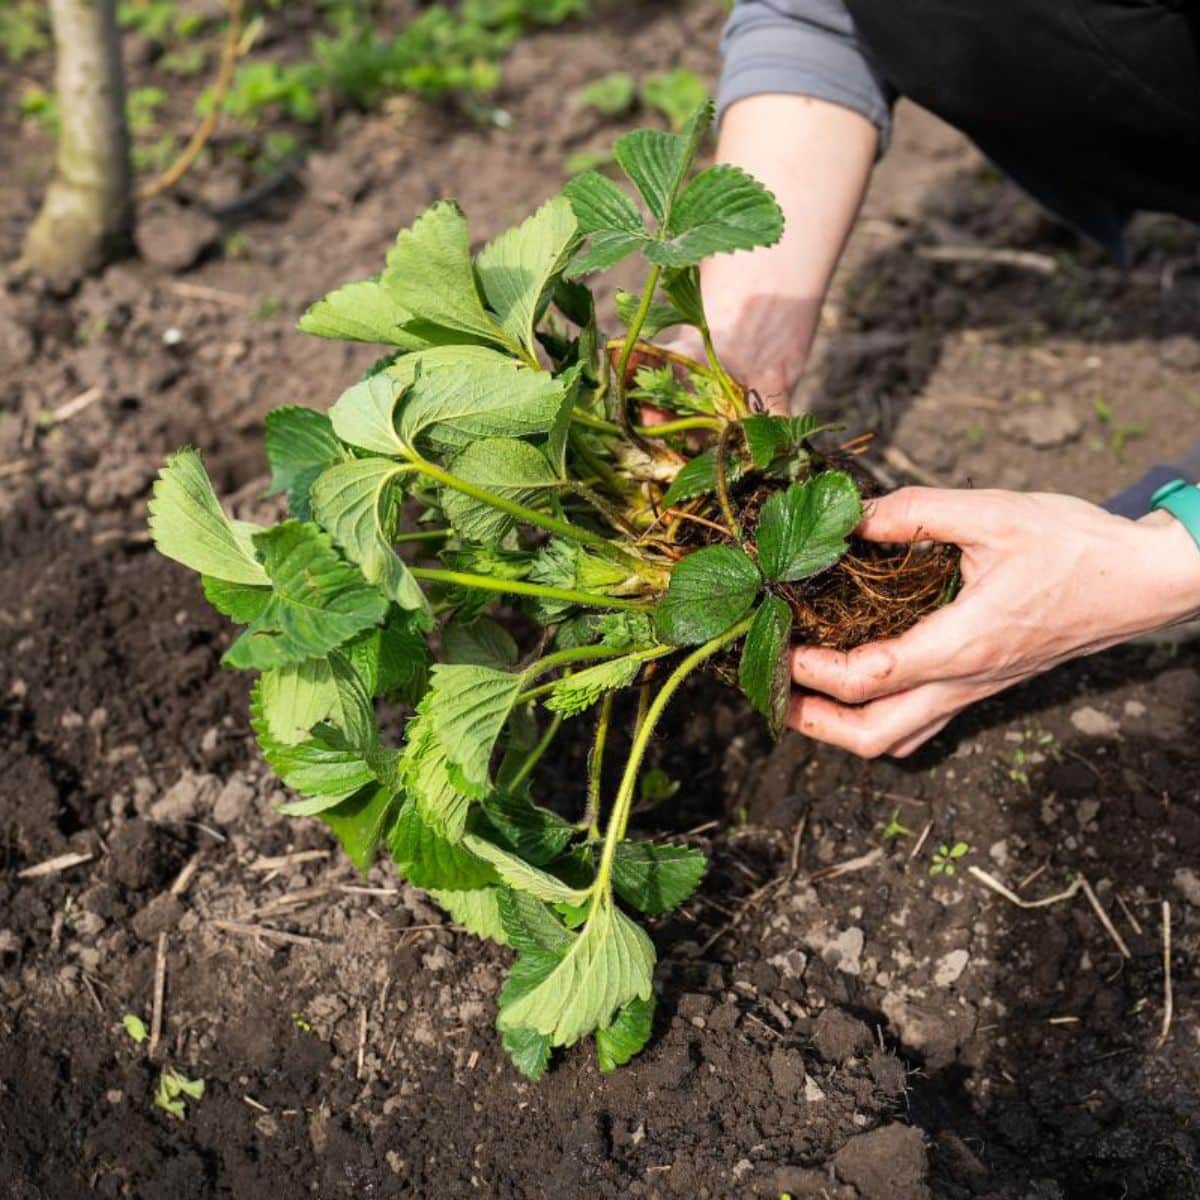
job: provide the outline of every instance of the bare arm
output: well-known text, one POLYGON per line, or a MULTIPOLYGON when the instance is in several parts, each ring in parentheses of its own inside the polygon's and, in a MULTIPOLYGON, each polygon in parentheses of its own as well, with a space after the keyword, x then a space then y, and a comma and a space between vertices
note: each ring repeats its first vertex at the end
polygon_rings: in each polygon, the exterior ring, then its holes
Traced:
POLYGON ((787 216, 783 239, 775 246, 748 253, 718 256, 705 262, 702 279, 707 312, 719 350, 731 369, 747 381, 775 411, 786 411, 789 396, 804 367, 829 282, 862 201, 878 146, 878 131, 867 118, 841 105, 800 95, 762 93, 735 102, 723 118, 717 159, 742 167, 772 189, 787 216))

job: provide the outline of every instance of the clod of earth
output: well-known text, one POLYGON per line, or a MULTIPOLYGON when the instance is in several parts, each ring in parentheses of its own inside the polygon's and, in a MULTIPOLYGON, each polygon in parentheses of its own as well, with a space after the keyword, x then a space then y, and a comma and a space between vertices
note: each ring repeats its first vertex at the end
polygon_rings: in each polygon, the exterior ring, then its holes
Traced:
POLYGON ((157 549, 200 573, 208 601, 244 629, 224 655, 226 665, 257 672, 250 718, 264 757, 295 795, 283 811, 325 820, 364 873, 384 847, 402 873, 472 932, 511 947, 517 956, 499 998, 498 1031, 517 1069, 536 1079, 555 1048, 594 1035, 600 1068, 612 1071, 644 1047, 653 1026, 655 947, 632 913, 663 914, 688 899, 706 868, 696 848, 628 836, 641 765, 664 708, 689 675, 709 663, 720 668, 740 645, 735 679, 778 736, 787 720, 789 647, 797 640, 844 647, 898 632, 953 595, 957 555, 944 548, 898 555, 855 542, 865 485, 850 456, 819 451, 814 418, 767 416, 723 366, 712 344, 700 295, 698 265, 707 256, 775 243, 783 229, 777 202, 757 181, 730 165, 691 170, 712 115, 706 103, 677 134, 643 130, 619 138, 613 153, 646 208, 609 178, 587 171, 527 220, 470 257, 466 219, 453 203, 437 203, 397 236, 380 276, 344 286, 313 305, 300 323, 307 333, 386 345, 389 351, 326 412, 285 406, 266 421, 272 492, 286 494, 290 517, 270 528, 228 518, 195 451, 180 450, 161 471, 150 509, 157 549), (597 711, 585 810, 572 820, 533 799, 538 762, 561 729, 589 708, 597 711), (623 337, 601 338, 591 291, 580 280, 637 252, 650 264, 641 295, 617 297, 623 337), (616 691, 638 690, 633 740, 610 801, 601 785, 616 691), (667 354, 648 339, 676 324, 696 327, 708 349, 703 363, 667 354), (410 706, 403 739, 389 739, 374 700, 410 706), (667 414, 658 426, 634 424, 642 405, 667 414))

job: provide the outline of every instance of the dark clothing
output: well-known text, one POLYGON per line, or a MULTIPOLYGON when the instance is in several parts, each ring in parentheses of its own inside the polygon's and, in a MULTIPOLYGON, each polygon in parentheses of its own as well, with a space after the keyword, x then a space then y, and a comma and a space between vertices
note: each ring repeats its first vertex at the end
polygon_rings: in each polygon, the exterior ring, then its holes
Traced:
POLYGON ((887 134, 889 121, 884 113, 895 95, 907 96, 965 132, 985 153, 1047 207, 1121 257, 1120 232, 1130 213, 1139 209, 1169 212, 1200 222, 1200 3, 1195 0, 738 0, 726 31, 721 104, 762 92, 794 92, 831 100, 861 112, 887 134))

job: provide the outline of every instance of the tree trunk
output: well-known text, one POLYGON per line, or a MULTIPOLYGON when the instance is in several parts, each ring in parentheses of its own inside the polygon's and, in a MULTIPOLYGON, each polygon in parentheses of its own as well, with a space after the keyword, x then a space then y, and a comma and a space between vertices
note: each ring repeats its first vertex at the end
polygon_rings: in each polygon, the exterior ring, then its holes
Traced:
POLYGON ((56 55, 56 89, 60 120, 55 173, 40 212, 27 233, 22 263, 56 279, 74 280, 105 262, 127 239, 132 227, 133 209, 120 40, 116 19, 116 0, 49 0, 56 55))

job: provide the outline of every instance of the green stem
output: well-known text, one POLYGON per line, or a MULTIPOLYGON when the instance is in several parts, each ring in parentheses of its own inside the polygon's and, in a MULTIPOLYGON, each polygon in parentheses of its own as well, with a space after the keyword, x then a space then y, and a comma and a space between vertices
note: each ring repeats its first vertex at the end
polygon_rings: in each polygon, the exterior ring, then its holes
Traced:
MULTIPOLYGON (((665 437, 680 433, 696 430, 719 432, 726 423, 719 418, 698 415, 693 417, 680 418, 652 426, 640 425, 633 425, 634 432, 644 438, 665 437)), ((589 428, 614 435, 620 435, 622 431, 618 425, 576 410, 572 420, 589 428)))
POLYGON ((519 769, 507 783, 508 788, 514 791, 529 778, 536 766, 551 744, 561 725, 563 719, 561 714, 556 713, 538 742, 526 758, 519 769))
POLYGON ((417 543, 444 540, 453 535, 453 529, 440 529, 402 533, 391 539, 393 544, 417 543))
MULTIPOLYGON (((524 674, 530 678, 558 667, 581 661, 636 657, 645 663, 674 652, 674 647, 651 647, 632 651, 626 650, 616 651, 601 644, 561 651, 535 662, 524 674)), ((521 692, 516 699, 518 703, 537 699, 552 692, 561 680, 555 679, 521 692)))
POLYGON ((627 437, 636 442, 640 440, 633 430, 626 393, 626 379, 629 362, 652 304, 661 273, 661 267, 655 264, 651 269, 637 308, 628 329, 624 344, 618 361, 614 380, 616 417, 622 431, 627 437))
POLYGON ((615 546, 601 535, 574 525, 549 514, 542 513, 462 479, 434 463, 414 456, 407 465, 424 475, 511 516, 516 520, 542 528, 549 532, 593 549, 605 557, 619 562, 641 575, 651 572, 656 576, 657 572, 639 559, 615 546))
POLYGON ((532 596, 590 607, 637 611, 647 611, 654 607, 651 603, 574 590, 535 584, 520 580, 506 580, 437 568, 411 567, 410 572, 416 579, 505 594, 532 596))
POLYGON ((747 617, 722 634, 699 647, 682 660, 659 689, 635 735, 606 831, 604 847, 595 882, 595 904, 608 895, 612 868, 617 845, 624 837, 632 805, 637 777, 652 735, 664 711, 675 693, 689 674, 704 662, 746 633, 753 618, 747 617))
POLYGON ((708 363, 721 385, 723 391, 733 407, 736 416, 745 417, 750 415, 750 409, 746 403, 744 393, 724 368, 717 355, 707 322, 699 327, 708 363))
POLYGON ((590 839, 599 840, 599 813, 602 779, 603 757, 614 706, 615 692, 610 691, 603 697, 597 723, 595 736, 588 759, 588 778, 587 805, 581 827, 586 827, 590 839))
POLYGON ((610 646, 600 643, 591 645, 572 647, 549 654, 536 661, 522 673, 526 678, 534 678, 567 665, 572 665, 578 662, 622 657, 631 652, 624 650, 617 650, 610 646))

